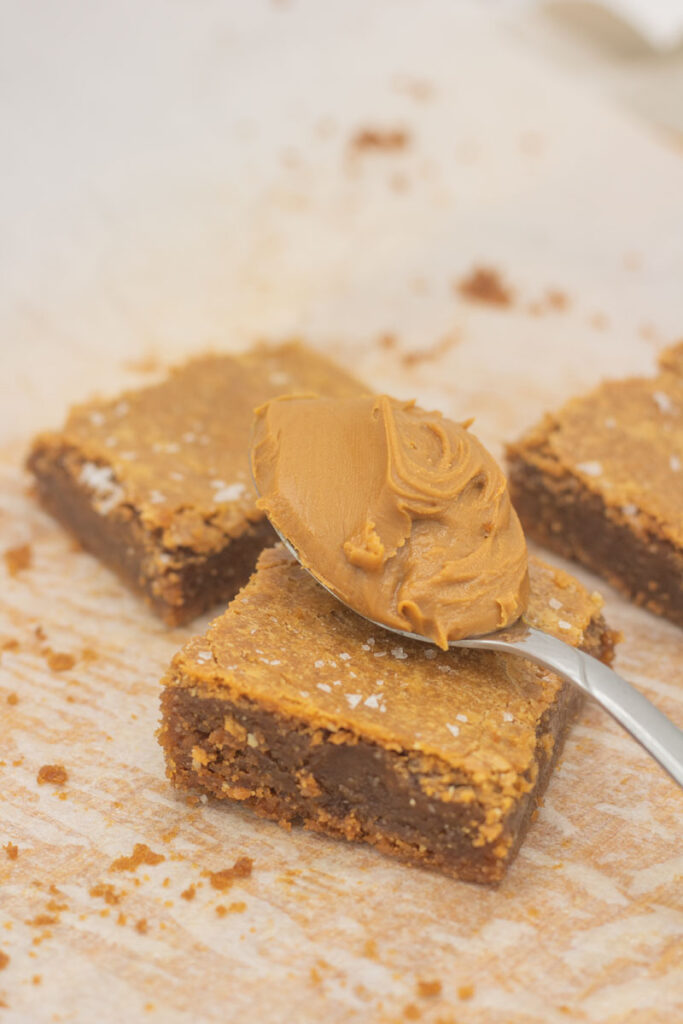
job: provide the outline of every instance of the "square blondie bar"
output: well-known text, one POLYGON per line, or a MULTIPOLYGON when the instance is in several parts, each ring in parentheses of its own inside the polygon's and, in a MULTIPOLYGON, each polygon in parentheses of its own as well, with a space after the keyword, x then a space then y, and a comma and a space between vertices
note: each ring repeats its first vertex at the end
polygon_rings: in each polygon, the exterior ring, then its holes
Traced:
POLYGON ((662 353, 658 376, 606 381, 588 395, 571 400, 555 414, 549 415, 507 450, 511 497, 527 534, 545 546, 587 566, 639 604, 683 627, 683 342, 662 353))
MULTIPOLYGON (((581 701, 580 690, 521 659, 489 652, 438 649, 430 644, 406 640, 370 624, 339 603, 279 546, 263 551, 252 579, 204 635, 191 640, 176 656, 163 682, 161 741, 173 784, 239 802, 284 825, 299 824, 332 836, 364 841, 408 862, 429 866, 455 877, 480 882, 499 882, 518 848, 562 746, 567 728, 581 701)), ((613 654, 613 638, 601 615, 601 599, 566 574, 532 558, 529 621, 608 662, 613 654)))
POLYGON ((275 542, 275 535, 256 502, 248 461, 254 407, 274 396, 290 392, 312 392, 338 397, 363 393, 361 384, 327 359, 302 345, 292 343, 276 347, 258 347, 240 355, 213 355, 197 358, 173 371, 161 383, 73 408, 63 428, 35 438, 27 462, 43 504, 88 549, 114 570, 170 625, 184 623, 221 600, 228 601, 246 581, 262 548, 275 542))

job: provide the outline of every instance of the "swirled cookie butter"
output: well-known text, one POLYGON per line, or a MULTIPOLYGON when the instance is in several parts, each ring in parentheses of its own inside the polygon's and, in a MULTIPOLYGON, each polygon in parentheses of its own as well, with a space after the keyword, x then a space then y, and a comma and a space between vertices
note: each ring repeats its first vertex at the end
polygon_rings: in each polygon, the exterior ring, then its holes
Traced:
POLYGON ((505 477, 494 459, 466 427, 433 413, 383 395, 344 399, 292 396, 273 400, 257 409, 251 465, 262 508, 314 576, 358 613, 386 626, 420 634, 445 649, 449 641, 496 630, 516 620, 526 608, 528 593, 527 554, 523 531, 509 499, 505 477))

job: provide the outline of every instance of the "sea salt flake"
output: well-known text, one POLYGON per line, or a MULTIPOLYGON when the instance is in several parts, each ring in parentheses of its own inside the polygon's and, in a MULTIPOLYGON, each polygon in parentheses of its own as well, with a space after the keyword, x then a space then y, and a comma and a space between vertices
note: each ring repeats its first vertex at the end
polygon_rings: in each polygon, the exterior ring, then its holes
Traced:
POLYGON ((118 416, 122 416, 128 413, 130 408, 128 402, 122 400, 118 402, 114 408, 114 413, 118 416))
POLYGON ((334 686, 338 686, 341 685, 341 680, 338 679, 338 680, 333 681, 332 685, 334 686))
POLYGON ((565 630, 571 630, 571 623, 563 619, 559 619, 557 624, 560 629, 565 630))
POLYGON ((669 395, 662 391, 655 391, 652 396, 659 409, 660 412, 664 414, 671 414, 674 410, 674 405, 669 395))
POLYGON ((362 696, 361 694, 346 694, 346 699, 352 710, 356 707, 360 701, 362 696))
POLYGON ((166 499, 164 494, 157 490, 151 490, 149 498, 150 503, 155 504, 159 504, 163 503, 166 499))
POLYGON ((341 652, 338 656, 340 660, 347 661, 351 659, 351 655, 345 652, 341 652))
POLYGON ((459 736, 460 730, 459 726, 447 723, 446 726, 451 733, 455 737, 459 736))
POLYGON ((514 721, 514 716, 509 712, 504 710, 503 715, 503 720, 506 722, 510 722, 514 721))
POLYGON ((598 477, 603 473, 603 469, 602 464, 598 461, 590 460, 588 461, 577 464, 577 469, 589 476, 598 477))
POLYGON ((98 465, 92 462, 85 462, 81 468, 79 476, 79 481, 94 492, 94 505, 99 514, 106 514, 122 501, 124 496, 123 490, 116 480, 111 467, 98 465))
POLYGON ((198 660, 204 662, 211 661, 213 656, 211 651, 207 651, 203 650, 198 652, 196 656, 198 660))
POLYGON ((675 454, 670 456, 669 464, 672 471, 677 472, 681 470, 681 461, 679 457, 675 454))
POLYGON ((357 678, 357 674, 354 671, 350 670, 349 671, 349 676, 352 678, 357 678))
POLYGON ((331 688, 328 684, 324 683, 319 683, 318 685, 317 683, 317 688, 327 693, 331 693, 331 688))
POLYGON ((554 597, 549 598, 549 606, 554 610, 560 610, 563 606, 561 601, 554 597))
POLYGON ((324 660, 319 659, 315 661, 314 666, 314 667, 318 669, 323 668, 325 664, 324 660))
POLYGON ((97 411, 92 411, 89 415, 90 422, 95 426, 99 426, 103 425, 105 421, 105 417, 101 412, 97 411))
POLYGON ((407 654, 401 646, 390 649, 393 657, 399 660, 403 660, 408 658, 407 654))
POLYGON ((272 371, 269 375, 269 379, 271 384, 276 387, 284 386, 290 382, 290 378, 288 374, 282 371, 272 371))
POLYGON ((456 719, 461 722, 468 722, 468 719, 466 715, 460 713, 456 715, 456 719))
POLYGON ((638 511, 638 506, 632 503, 627 503, 621 507, 622 513, 627 516, 635 516, 638 511))
POLYGON ((379 707, 380 703, 378 696, 373 694, 366 698, 364 705, 370 708, 375 709, 379 707))
POLYGON ((182 435, 182 439, 184 442, 189 444, 194 442, 196 439, 196 435, 191 432, 187 432, 182 435))
POLYGON ((376 658, 380 658, 386 656, 387 651, 383 651, 381 652, 374 652, 374 657, 376 658))
POLYGON ((153 451, 160 453, 174 454, 179 451, 179 445, 172 442, 155 442, 152 446, 153 451))
POLYGON ((240 498, 244 493, 246 489, 244 483, 238 482, 223 487, 214 494, 214 499, 218 502, 225 502, 234 501, 240 498))
POLYGON ((429 660, 435 659, 437 656, 437 652, 431 648, 424 651, 424 657, 429 660))
POLYGON ((181 481, 184 479, 183 474, 174 471, 174 472, 169 473, 169 477, 174 480, 177 481, 181 481))
POLYGON ((616 426, 616 419, 613 417, 607 417, 604 421, 605 428, 612 429, 616 426))

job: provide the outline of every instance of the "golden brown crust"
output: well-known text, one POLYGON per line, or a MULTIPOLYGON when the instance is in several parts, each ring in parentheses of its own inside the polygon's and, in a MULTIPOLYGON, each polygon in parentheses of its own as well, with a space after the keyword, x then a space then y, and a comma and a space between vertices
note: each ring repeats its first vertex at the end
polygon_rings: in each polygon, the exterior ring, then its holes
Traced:
MULTIPOLYGON (((519 845, 537 797, 545 786, 580 697, 574 687, 522 660, 485 652, 441 650, 417 641, 404 641, 372 626, 340 605, 279 547, 263 552, 253 579, 203 637, 195 638, 176 656, 164 680, 162 739, 170 777, 181 786, 199 786, 216 796, 239 800, 282 823, 302 821, 310 828, 372 843, 402 858, 432 866, 458 877, 481 881, 497 881, 519 845), (367 782, 375 776, 378 802, 367 782)), ((529 620, 608 659, 613 639, 603 625, 600 597, 588 594, 573 578, 532 558, 529 620)))
POLYGON ((302 345, 292 343, 273 348, 261 346, 239 356, 204 355, 174 370, 159 384, 125 393, 110 401, 95 401, 72 409, 61 431, 42 434, 34 440, 28 459, 42 502, 87 547, 117 571, 171 624, 185 621, 217 601, 230 598, 246 579, 260 550, 275 538, 256 505, 249 469, 248 450, 254 407, 268 398, 293 389, 343 395, 363 392, 360 384, 328 360, 302 345))
POLYGON ((533 538, 568 557, 575 558, 602 575, 637 602, 683 625, 683 342, 662 353, 659 376, 606 382, 588 396, 571 400, 556 414, 547 416, 507 450, 512 498, 525 528, 533 538))

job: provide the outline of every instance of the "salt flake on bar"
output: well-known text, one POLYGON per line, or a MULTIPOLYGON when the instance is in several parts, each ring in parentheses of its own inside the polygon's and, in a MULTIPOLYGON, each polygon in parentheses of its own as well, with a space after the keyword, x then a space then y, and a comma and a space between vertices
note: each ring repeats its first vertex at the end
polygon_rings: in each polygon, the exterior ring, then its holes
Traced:
POLYGON ((324 683, 319 683, 318 685, 317 683, 317 688, 327 693, 331 693, 331 688, 328 684, 324 683))
POLYGON ((563 619, 559 619, 557 624, 560 629, 565 630, 571 630, 571 623, 563 619))
POLYGON ((674 405, 669 395, 662 391, 655 391, 652 396, 659 409, 660 412, 664 414, 671 414, 674 410, 674 405))
POLYGON ((393 657, 399 660, 403 660, 408 658, 408 655, 403 648, 399 646, 391 649, 391 653, 393 657))
POLYGON ((243 495, 246 489, 244 483, 238 482, 223 487, 214 494, 214 499, 218 502, 228 502, 237 500, 243 495))
POLYGON ((365 706, 369 707, 374 709, 379 707, 380 702, 378 696, 373 694, 366 698, 364 702, 365 706))
POLYGON ((353 709, 357 706, 361 699, 362 695, 360 694, 346 694, 346 699, 349 704, 350 708, 353 709))
POLYGON ((452 734, 455 737, 459 736, 460 730, 459 726, 447 723, 446 726, 447 728, 452 734))
POLYGON ((601 462, 594 460, 590 460, 588 461, 577 464, 577 469, 589 476, 597 477, 603 474, 603 468, 601 462))
POLYGON ((563 606, 561 601, 554 597, 549 598, 549 606, 554 610, 560 610, 563 606))
POLYGON ((675 454, 671 456, 669 462, 671 470, 675 472, 680 471, 681 467, 681 461, 679 457, 675 454))

